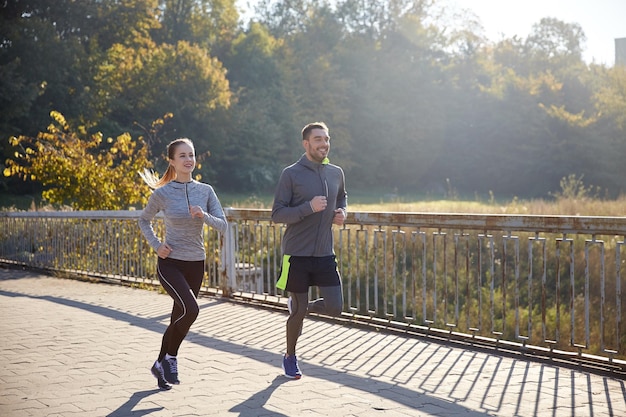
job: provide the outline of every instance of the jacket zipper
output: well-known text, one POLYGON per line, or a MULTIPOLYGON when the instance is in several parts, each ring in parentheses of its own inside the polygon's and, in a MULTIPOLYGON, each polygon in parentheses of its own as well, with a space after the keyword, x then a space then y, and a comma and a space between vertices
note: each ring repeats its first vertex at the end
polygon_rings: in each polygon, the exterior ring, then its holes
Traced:
POLYGON ((190 204, 188 192, 187 186, 188 188, 188 183, 185 183, 185 195, 187 203, 188 212, 190 213, 190 204))

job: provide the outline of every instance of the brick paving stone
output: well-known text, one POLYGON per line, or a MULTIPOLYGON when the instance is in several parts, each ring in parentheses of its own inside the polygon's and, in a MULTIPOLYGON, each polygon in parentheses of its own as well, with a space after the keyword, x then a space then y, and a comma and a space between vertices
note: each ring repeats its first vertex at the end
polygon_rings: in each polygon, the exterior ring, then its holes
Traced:
POLYGON ((159 391, 149 369, 158 352, 161 338, 169 319, 171 299, 163 293, 121 286, 64 279, 16 269, 0 268, 0 346, 4 363, 0 370, 0 417, 107 416, 251 416, 332 416, 344 417, 397 416, 595 416, 626 416, 626 386, 623 380, 543 363, 454 347, 428 340, 307 317, 297 353, 305 377, 297 381, 285 379, 281 374, 286 312, 209 297, 200 297, 200 315, 178 353, 181 384, 166 392, 159 391))

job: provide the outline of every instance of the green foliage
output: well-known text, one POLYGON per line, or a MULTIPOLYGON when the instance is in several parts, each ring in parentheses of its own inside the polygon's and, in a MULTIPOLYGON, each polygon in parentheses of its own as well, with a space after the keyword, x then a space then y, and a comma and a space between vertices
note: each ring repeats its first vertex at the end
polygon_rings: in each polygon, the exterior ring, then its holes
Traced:
POLYGON ((626 130, 626 67, 616 67, 610 71, 598 71, 603 83, 599 91, 595 94, 596 104, 600 114, 606 118, 606 121, 611 121, 622 131, 626 130))
MULTIPOLYGON (((156 118, 171 113, 166 130, 145 138, 153 163, 158 164, 166 142, 183 135, 193 139, 199 152, 212 155, 198 170, 205 180, 233 192, 270 193, 282 168, 302 154, 298 132, 307 121, 324 120, 331 128, 332 145, 331 160, 344 168, 350 189, 396 189, 401 193, 437 194, 446 189, 446 178, 461 195, 496 193, 501 196, 546 197, 576 165, 576 171, 614 197, 625 192, 626 165, 622 159, 626 152, 626 70, 585 63, 582 59, 585 36, 582 26, 547 17, 536 22, 528 36, 488 41, 474 16, 449 12, 438 0, 335 0, 259 1, 253 21, 241 25, 234 0, 175 1, 171 0, 76 1, 8 0, 0 13, 0 137, 34 136, 48 124, 50 111, 60 111, 70 123, 101 131, 105 137, 124 132, 137 135, 156 118)), ((4 178, 0 188, 32 193, 32 183, 17 182, 14 176, 4 178)), ((0 141, 2 159, 14 158, 6 140, 0 141)))
POLYGON ((10 138, 11 145, 18 148, 13 159, 7 160, 4 176, 16 176, 22 179, 41 182, 44 186, 43 197, 48 203, 71 206, 75 210, 114 210, 125 209, 134 204, 144 205, 147 201, 148 187, 140 182, 137 172, 152 165, 147 158, 147 147, 140 140, 133 140, 127 132, 115 138, 107 138, 105 147, 101 133, 88 135, 83 125, 74 131, 59 112, 51 112, 52 122, 46 132, 40 132, 36 138, 22 136, 10 138))
POLYGON ((161 43, 176 44, 181 41, 185 41, 202 46, 209 50, 231 41, 236 31, 239 16, 235 7, 235 0, 203 0, 182 2, 177 0, 160 0, 162 15, 162 26, 155 36, 161 43))
POLYGON ((131 126, 133 122, 151 120, 153 116, 173 112, 176 120, 181 119, 177 128, 183 129, 186 122, 197 126, 201 119, 219 107, 229 107, 231 94, 222 64, 200 48, 182 41, 175 45, 164 44, 159 46, 149 43, 145 47, 133 48, 116 44, 107 53, 107 58, 99 67, 95 77, 97 98, 96 102, 102 116, 116 120, 123 126, 131 126))

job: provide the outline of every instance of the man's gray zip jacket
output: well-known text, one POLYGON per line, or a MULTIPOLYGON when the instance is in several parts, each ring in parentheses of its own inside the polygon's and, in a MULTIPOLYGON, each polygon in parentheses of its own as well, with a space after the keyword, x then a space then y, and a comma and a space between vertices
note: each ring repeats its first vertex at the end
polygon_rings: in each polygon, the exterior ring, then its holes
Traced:
POLYGON ((347 206, 347 194, 345 188, 345 179, 343 171, 340 167, 332 164, 320 164, 307 159, 305 154, 297 162, 285 168, 282 172, 276 189, 272 211, 272 222, 287 224, 283 238, 282 245, 283 254, 294 256, 322 257, 334 254, 333 245, 332 224, 335 209, 340 208, 345 210, 347 206), (313 211, 310 202, 314 197, 321 195, 327 196, 327 206, 325 210, 318 212, 313 211))

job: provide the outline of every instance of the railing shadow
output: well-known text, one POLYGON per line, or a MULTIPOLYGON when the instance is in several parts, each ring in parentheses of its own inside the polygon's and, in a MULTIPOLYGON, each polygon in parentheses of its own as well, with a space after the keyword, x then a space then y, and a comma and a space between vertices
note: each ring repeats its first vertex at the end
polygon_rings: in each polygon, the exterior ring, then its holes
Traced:
MULTIPOLYGON (((166 326, 158 321, 165 319, 167 316, 144 318, 112 309, 108 307, 98 306, 75 300, 52 296, 44 296, 23 294, 0 290, 0 296, 11 297, 24 297, 56 303, 68 307, 72 307, 126 322, 133 326, 163 333, 166 326)), ((441 399, 413 391, 395 384, 376 381, 376 394, 386 399, 400 403, 408 407, 417 407, 424 401, 429 404, 437 406, 454 414, 462 414, 469 417, 475 417, 487 415, 441 399), (419 398, 419 402, 413 402, 419 398)), ((190 332, 187 341, 191 343, 195 343, 205 347, 230 353, 240 353, 241 349, 240 344, 211 337, 198 332, 190 332)), ((246 346, 247 358, 266 363, 280 363, 282 355, 246 346)), ((347 374, 342 374, 343 384, 357 390, 363 390, 372 393, 367 386, 372 384, 373 379, 347 374)), ((308 375, 332 381, 337 371, 321 366, 308 363, 307 367, 308 375)), ((133 416, 136 411, 131 408, 144 396, 153 394, 155 390, 134 392, 127 402, 121 405, 115 412, 132 410, 133 416)), ((276 379, 270 386, 260 392, 267 402, 268 395, 280 385, 276 379)), ((204 310, 226 303, 231 304, 226 301, 217 301, 203 306, 204 310)), ((247 399, 249 405, 255 402, 254 396, 247 399)), ((248 320, 240 318, 235 324, 239 328, 238 324, 248 320)), ((225 318, 219 311, 215 314, 222 319, 225 318)), ((250 309, 250 307, 241 306, 242 309, 250 309)), ((244 411, 241 403, 240 412, 244 411)), ((254 325, 254 320, 249 324, 254 325)))
MULTIPOLYGON (((375 332, 352 328, 312 318, 306 321, 302 342, 307 348, 302 360, 306 367, 306 375, 332 381, 341 373, 341 384, 417 410, 426 404, 444 409, 455 415, 482 416, 495 412, 501 413, 513 406, 510 415, 517 415, 534 406, 534 415, 559 416, 559 407, 565 400, 569 409, 585 410, 580 415, 595 415, 594 404, 606 401, 610 410, 622 410, 626 399, 626 388, 623 381, 619 381, 621 393, 609 390, 609 384, 614 378, 602 377, 603 385, 593 384, 588 373, 544 364, 535 364, 519 359, 505 360, 499 355, 460 349, 416 337, 404 337, 395 333, 375 332), (472 400, 480 411, 459 404, 472 400), (552 403, 545 399, 547 391, 552 399, 552 403)), ((281 355, 276 353, 276 334, 284 331, 284 313, 242 304, 234 305, 230 302, 218 299, 203 302, 199 325, 189 333, 188 341, 204 347, 240 355, 244 346, 247 359, 265 363, 280 363, 281 355), (212 322, 219 323, 219 335, 213 334, 212 322)), ((162 334, 165 329, 166 314, 141 316, 74 299, 48 295, 36 295, 0 290, 0 296, 38 299, 94 313, 162 334)), ((274 391, 286 381, 282 376, 274 379, 271 384, 230 409, 242 416, 258 415, 258 409, 265 414, 272 413, 264 407, 274 391)), ((158 389, 134 392, 126 402, 118 407, 110 416, 139 415, 133 408, 144 398, 158 392, 158 389)))
MULTIPOLYGON (((502 413, 510 410, 515 415, 535 415, 559 417, 566 410, 571 410, 572 415, 595 415, 598 408, 607 404, 609 409, 624 410, 626 405, 626 382, 615 377, 602 376, 602 387, 598 387, 597 380, 592 384, 591 374, 586 370, 560 366, 556 363, 544 363, 490 351, 465 349, 421 337, 403 336, 395 332, 345 331, 349 324, 342 326, 321 320, 306 320, 302 342, 307 351, 304 361, 307 370, 313 368, 314 376, 332 380, 332 376, 326 373, 327 367, 344 372, 341 380, 352 379, 347 385, 370 392, 365 381, 375 381, 377 395, 388 399, 407 398, 403 404, 417 408, 425 401, 430 401, 434 398, 445 397, 459 403, 472 402, 487 413, 502 413), (393 394, 385 395, 386 385, 380 382, 381 378, 393 386, 393 394), (609 381, 617 382, 619 389, 613 383, 609 390, 609 381)), ((250 318, 245 319, 249 326, 267 333, 263 320, 250 318)), ((240 339, 234 334, 231 341, 245 344, 255 339, 240 339)), ((222 332, 229 333, 229 328, 222 328, 222 332)), ((446 410, 452 407, 447 403, 446 410)))

